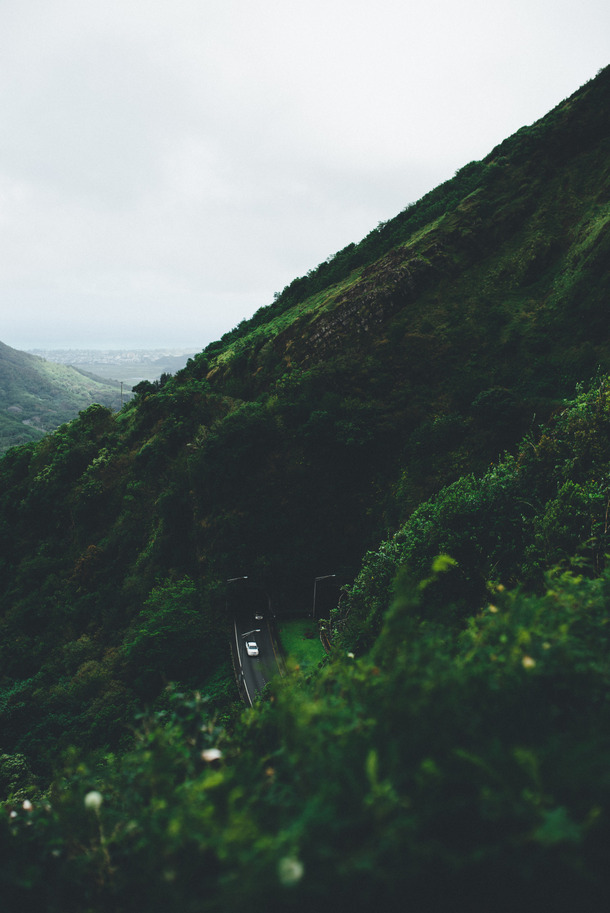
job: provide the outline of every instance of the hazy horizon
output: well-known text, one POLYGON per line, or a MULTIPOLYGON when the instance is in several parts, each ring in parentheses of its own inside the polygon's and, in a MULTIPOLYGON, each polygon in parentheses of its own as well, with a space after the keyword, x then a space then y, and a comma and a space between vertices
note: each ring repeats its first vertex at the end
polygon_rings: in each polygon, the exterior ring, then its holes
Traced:
POLYGON ((69 352, 96 353, 103 355, 109 355, 123 353, 146 353, 150 354, 157 353, 181 355, 182 354, 196 353, 199 350, 195 350, 190 347, 159 346, 145 347, 135 347, 131 346, 115 347, 77 346, 60 346, 54 347, 36 346, 23 350, 33 354, 44 352, 52 352, 56 353, 69 352))

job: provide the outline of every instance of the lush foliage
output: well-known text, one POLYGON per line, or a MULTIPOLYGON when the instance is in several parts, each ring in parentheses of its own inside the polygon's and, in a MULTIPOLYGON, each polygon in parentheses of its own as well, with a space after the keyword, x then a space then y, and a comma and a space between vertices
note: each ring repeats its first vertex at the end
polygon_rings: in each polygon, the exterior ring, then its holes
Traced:
POLYGON ((180 373, 141 384, 119 412, 95 403, 43 440, 10 450, 0 462, 0 781, 9 817, 1 822, 3 896, 10 908, 77 911, 167 910, 302 909, 405 909, 454 909, 456 896, 471 910, 542 906, 597 909, 607 882, 604 848, 608 839, 608 574, 605 567, 610 517, 610 343, 605 318, 610 286, 610 68, 532 127, 520 132, 419 202, 285 289, 272 305, 196 357, 180 373), (310 613, 312 579, 333 573, 344 591, 324 624, 329 657, 301 673, 292 664, 251 711, 242 712, 230 662, 227 578, 246 574, 264 587, 276 612, 310 613))
POLYGON ((492 602, 463 625, 457 638, 453 629, 421 618, 416 590, 402 580, 371 656, 339 655, 307 686, 300 677, 276 684, 269 703, 245 713, 231 737, 206 712, 205 700, 175 695, 166 712, 140 721, 134 747, 121 757, 107 756, 94 765, 71 758, 45 798, 15 805, 15 816, 3 825, 4 896, 15 910, 26 897, 44 910, 236 910, 246 903, 250 909, 340 910, 403 909, 405 895, 417 909, 451 909, 457 895, 469 910, 534 909, 545 903, 559 910, 597 910, 608 887, 606 853, 610 799, 608 716, 608 574, 592 581, 568 575, 550 580, 542 597, 498 590, 492 602))
POLYGON ((422 577, 436 555, 445 552, 456 562, 451 572, 429 591, 426 598, 427 610, 432 618, 441 612, 459 619, 476 604, 482 604, 490 580, 514 586, 518 581, 532 589, 539 588, 548 567, 578 565, 593 576, 603 570, 610 545, 610 398, 606 380, 599 380, 557 414, 551 422, 526 436, 515 456, 508 455, 480 477, 470 474, 454 482, 415 510, 405 524, 392 537, 366 555, 359 574, 341 608, 332 613, 335 632, 348 645, 373 642, 389 604, 390 584, 399 566, 407 564, 422 577))

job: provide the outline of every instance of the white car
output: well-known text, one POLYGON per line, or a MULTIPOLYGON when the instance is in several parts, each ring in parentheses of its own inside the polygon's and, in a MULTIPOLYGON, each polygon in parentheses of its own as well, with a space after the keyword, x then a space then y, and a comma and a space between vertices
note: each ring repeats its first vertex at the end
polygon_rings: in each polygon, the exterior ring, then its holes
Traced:
POLYGON ((247 641, 245 644, 246 652, 248 656, 259 656, 259 649, 257 643, 254 641, 247 641))

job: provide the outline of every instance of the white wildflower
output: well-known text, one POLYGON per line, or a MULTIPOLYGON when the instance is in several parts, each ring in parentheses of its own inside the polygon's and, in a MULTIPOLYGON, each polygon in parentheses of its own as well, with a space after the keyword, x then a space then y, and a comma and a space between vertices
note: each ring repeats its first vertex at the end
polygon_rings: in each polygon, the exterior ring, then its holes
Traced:
POLYGON ((211 749, 206 749, 201 752, 201 758, 208 763, 222 759, 222 753, 219 749, 215 748, 209 748, 211 749))
POLYGON ((102 794, 98 791, 92 790, 85 795, 84 800, 84 804, 86 808, 94 811, 98 811, 102 804, 103 800, 102 794))
POLYGON ((286 886, 291 886, 297 884, 303 876, 304 872, 304 864, 297 858, 293 856, 291 857, 285 857, 280 860, 278 866, 278 876, 281 883, 286 886))

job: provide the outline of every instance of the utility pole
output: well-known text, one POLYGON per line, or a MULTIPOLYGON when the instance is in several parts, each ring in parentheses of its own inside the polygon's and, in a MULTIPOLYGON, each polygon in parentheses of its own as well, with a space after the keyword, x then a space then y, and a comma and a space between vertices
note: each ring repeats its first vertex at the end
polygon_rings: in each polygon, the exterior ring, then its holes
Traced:
MULTIPOLYGON (((230 578, 226 580, 226 584, 234 583, 238 581, 246 580, 249 578, 246 576, 240 576, 236 577, 230 578)), ((225 609, 228 614, 229 603, 228 588, 225 588, 225 609)))

